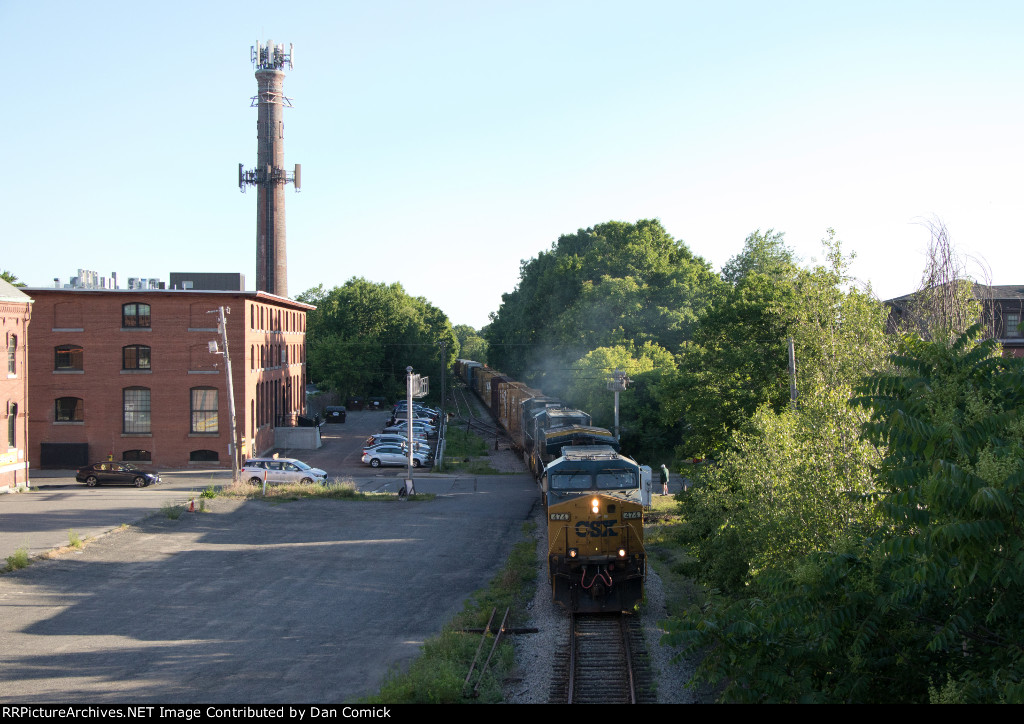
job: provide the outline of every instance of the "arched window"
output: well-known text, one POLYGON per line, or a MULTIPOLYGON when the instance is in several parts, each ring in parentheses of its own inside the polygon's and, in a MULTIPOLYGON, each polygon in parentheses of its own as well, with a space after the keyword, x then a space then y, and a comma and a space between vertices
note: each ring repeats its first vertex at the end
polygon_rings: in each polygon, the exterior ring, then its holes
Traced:
POLYGON ((151 347, 144 345, 128 345, 122 348, 122 358, 123 364, 122 368, 126 370, 147 370, 151 369, 151 347))
POLYGON ((127 434, 151 434, 151 392, 149 388, 141 387, 131 387, 123 389, 123 432, 127 434))
POLYGON ((123 452, 121 460, 127 462, 151 462, 152 459, 150 451, 146 450, 137 449, 135 450, 128 450, 123 452))
POLYGON ((54 366, 54 370, 78 371, 83 370, 84 348, 80 345, 71 344, 67 345, 61 345, 54 348, 55 357, 54 366))
POLYGON ((55 415, 54 420, 57 422, 80 422, 84 421, 84 403, 81 398, 73 397, 62 397, 55 400, 55 415))
POLYGON ((211 387, 195 387, 190 390, 190 400, 191 420, 190 433, 218 433, 218 389, 211 387))
POLYGON ((150 305, 141 303, 129 303, 122 306, 122 327, 127 328, 151 328, 151 322, 150 305))
POLYGON ((209 450, 195 450, 190 452, 190 462, 219 462, 219 454, 217 451, 209 450))

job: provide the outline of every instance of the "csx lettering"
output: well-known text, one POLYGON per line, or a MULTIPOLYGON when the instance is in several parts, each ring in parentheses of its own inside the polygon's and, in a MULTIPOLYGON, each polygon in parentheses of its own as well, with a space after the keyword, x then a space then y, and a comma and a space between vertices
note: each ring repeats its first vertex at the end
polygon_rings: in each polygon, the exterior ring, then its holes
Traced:
POLYGON ((607 520, 605 521, 578 521, 575 526, 577 537, 585 538, 588 537, 617 537, 618 533, 612 527, 618 522, 615 520, 607 520))

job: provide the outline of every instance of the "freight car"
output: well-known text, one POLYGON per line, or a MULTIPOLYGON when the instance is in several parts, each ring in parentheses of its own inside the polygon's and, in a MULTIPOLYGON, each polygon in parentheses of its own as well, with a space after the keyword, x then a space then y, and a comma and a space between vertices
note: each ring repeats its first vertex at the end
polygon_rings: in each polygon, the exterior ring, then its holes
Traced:
POLYGON ((620 453, 617 439, 606 429, 593 426, 590 415, 471 360, 457 360, 455 373, 473 390, 508 434, 539 482, 547 514, 549 575, 554 601, 575 612, 633 611, 642 599, 647 562, 644 548, 640 465, 620 453))

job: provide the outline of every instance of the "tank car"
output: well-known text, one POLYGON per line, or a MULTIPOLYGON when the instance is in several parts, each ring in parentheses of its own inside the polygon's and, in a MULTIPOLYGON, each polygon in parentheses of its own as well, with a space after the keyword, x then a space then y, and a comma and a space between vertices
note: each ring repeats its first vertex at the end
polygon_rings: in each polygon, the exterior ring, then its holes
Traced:
POLYGON ((569 610, 586 613, 634 611, 642 600, 646 568, 646 553, 644 547, 640 465, 607 445, 575 445, 562 448, 562 455, 548 464, 541 479, 542 492, 547 513, 548 551, 548 568, 553 600, 569 610))

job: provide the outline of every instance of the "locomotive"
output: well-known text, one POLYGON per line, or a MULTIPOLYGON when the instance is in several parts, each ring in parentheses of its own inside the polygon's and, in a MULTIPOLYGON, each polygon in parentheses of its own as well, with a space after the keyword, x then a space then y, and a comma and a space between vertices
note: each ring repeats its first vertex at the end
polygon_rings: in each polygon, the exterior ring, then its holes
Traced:
POLYGON ((634 611, 642 599, 646 568, 641 491, 641 466, 619 452, 618 442, 608 430, 593 426, 590 415, 470 360, 457 360, 456 373, 477 394, 508 434, 538 481, 547 516, 548 568, 553 600, 570 611, 584 613, 634 611))

